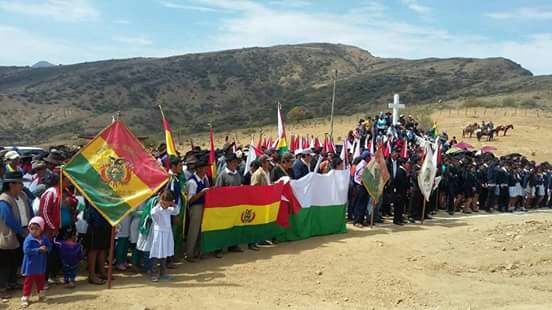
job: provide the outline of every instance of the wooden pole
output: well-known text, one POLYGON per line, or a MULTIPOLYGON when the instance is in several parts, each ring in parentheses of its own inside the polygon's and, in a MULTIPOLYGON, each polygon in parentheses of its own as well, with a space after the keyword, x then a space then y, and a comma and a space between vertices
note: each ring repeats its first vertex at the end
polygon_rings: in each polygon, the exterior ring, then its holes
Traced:
POLYGON ((425 197, 424 196, 423 201, 422 213, 421 218, 421 224, 425 223, 424 222, 425 217, 426 201, 425 197))
POLYGON ((116 226, 112 226, 109 255, 108 262, 108 289, 112 289, 112 276, 113 268, 114 250, 115 242, 116 226))
POLYGON ((372 209, 370 223, 370 228, 372 229, 374 225, 374 218, 375 210, 376 206, 374 204, 372 200, 371 199, 371 203, 372 209))
POLYGON ((336 68, 335 72, 335 76, 333 80, 333 89, 331 106, 330 125, 330 131, 329 136, 330 134, 330 138, 333 142, 333 138, 334 118, 334 108, 335 102, 336 84, 337 76, 338 72, 336 68))

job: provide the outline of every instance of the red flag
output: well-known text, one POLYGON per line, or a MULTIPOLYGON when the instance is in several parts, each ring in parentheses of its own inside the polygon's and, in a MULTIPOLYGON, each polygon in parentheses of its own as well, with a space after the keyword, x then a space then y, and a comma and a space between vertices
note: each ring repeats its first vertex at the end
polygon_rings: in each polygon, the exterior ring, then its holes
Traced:
POLYGON ((404 159, 408 158, 408 141, 404 140, 403 139, 403 144, 401 152, 401 157, 404 159))
POLYGON ((391 148, 390 139, 388 139, 384 147, 383 152, 384 157, 387 158, 390 156, 391 152, 391 148))
POLYGON ((289 219, 290 215, 297 214, 301 209, 300 203, 295 196, 289 182, 286 182, 284 186, 281 198, 279 211, 277 216, 276 223, 283 227, 289 227, 289 219))
POLYGON ((308 134, 307 137, 304 138, 303 141, 302 149, 308 149, 310 147, 310 143, 308 138, 308 134))
POLYGON ((314 141, 314 147, 315 149, 319 149, 321 147, 320 142, 317 136, 316 138, 315 136, 314 141))

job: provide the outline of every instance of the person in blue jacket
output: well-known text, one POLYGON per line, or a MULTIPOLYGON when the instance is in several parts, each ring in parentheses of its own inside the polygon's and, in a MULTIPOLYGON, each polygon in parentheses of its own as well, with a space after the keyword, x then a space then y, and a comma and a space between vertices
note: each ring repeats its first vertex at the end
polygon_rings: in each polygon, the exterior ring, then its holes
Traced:
POLYGON ((24 278, 22 304, 23 307, 28 307, 33 284, 36 286, 39 302, 44 298, 44 287, 46 267, 47 255, 51 248, 51 245, 48 239, 43 234, 45 222, 42 218, 37 216, 31 219, 28 226, 30 232, 23 242, 23 254, 24 252, 23 262, 21 268, 21 273, 24 278))

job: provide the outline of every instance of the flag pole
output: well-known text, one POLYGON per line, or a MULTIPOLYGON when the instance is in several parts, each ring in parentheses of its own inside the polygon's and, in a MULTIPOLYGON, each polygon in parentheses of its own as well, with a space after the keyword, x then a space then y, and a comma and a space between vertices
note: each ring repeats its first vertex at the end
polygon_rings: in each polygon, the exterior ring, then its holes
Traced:
POLYGON ((161 104, 158 105, 159 108, 163 119, 165 119, 165 117, 161 104))
POLYGON ((116 230, 116 226, 112 226, 111 235, 110 246, 108 262, 109 262, 108 269, 108 289, 112 289, 112 278, 113 266, 114 252, 115 238, 116 230))
POLYGON ((331 106, 330 125, 330 133, 329 133, 331 140, 333 140, 333 136, 334 120, 334 108, 335 102, 336 84, 337 76, 338 72, 336 68, 335 72, 335 76, 333 80, 333 89, 331 106))
POLYGON ((423 201, 422 213, 421 218, 421 224, 425 223, 424 222, 425 217, 426 201, 425 197, 424 196, 423 201))
POLYGON ((370 201, 370 203, 372 208, 371 212, 370 227, 372 229, 374 225, 374 217, 376 205, 375 207, 374 202, 372 198, 370 201))

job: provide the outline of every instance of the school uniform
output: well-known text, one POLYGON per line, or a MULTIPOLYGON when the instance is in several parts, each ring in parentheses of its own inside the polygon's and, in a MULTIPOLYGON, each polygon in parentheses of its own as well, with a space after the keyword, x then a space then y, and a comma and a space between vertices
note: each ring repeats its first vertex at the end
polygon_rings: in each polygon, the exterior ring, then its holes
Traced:
POLYGON ((171 207, 164 209, 158 204, 150 210, 152 221, 152 225, 150 234, 153 234, 150 252, 150 258, 154 258, 161 259, 173 256, 174 254, 174 242, 171 221, 171 216, 175 216, 179 214, 180 210, 180 206, 171 207))
MULTIPOLYGON (((204 196, 189 204, 189 226, 186 244, 186 254, 188 258, 194 258, 199 251, 199 241, 201 225, 205 200, 204 196)), ((194 173, 187 183, 187 193, 189 198, 199 193, 210 185, 207 176, 201 178, 196 174, 194 173)))

